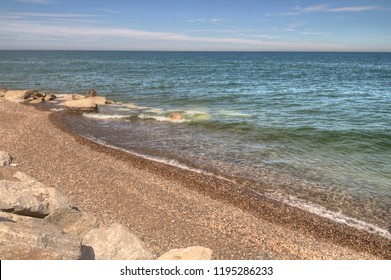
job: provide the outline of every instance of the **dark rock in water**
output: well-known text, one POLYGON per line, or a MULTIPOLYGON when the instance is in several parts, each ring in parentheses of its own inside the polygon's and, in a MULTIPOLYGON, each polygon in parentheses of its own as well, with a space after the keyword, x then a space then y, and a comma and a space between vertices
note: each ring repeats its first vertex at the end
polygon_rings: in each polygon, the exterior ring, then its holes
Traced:
POLYGON ((388 228, 388 230, 391 234, 391 224, 388 228))
POLYGON ((85 96, 89 97, 93 97, 98 95, 96 91, 94 89, 90 89, 87 93, 87 95, 85 96))

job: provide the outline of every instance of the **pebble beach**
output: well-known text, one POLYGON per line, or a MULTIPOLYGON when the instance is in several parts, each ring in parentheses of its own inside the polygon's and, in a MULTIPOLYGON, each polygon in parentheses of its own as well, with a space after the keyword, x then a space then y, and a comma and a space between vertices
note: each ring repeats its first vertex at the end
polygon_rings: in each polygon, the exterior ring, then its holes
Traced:
POLYGON ((158 255, 171 249, 198 245, 207 247, 213 250, 212 259, 391 259, 391 241, 383 237, 346 226, 267 198, 226 180, 148 160, 126 152, 97 144, 78 135, 68 128, 63 116, 70 113, 63 111, 52 111, 41 105, 26 105, 0 99, 0 149, 12 153, 16 167, 1 168, 0 179, 7 178, 15 168, 34 177, 44 184, 55 188, 70 198, 71 202, 81 210, 93 213, 102 224, 121 223, 136 233, 150 251, 158 255))

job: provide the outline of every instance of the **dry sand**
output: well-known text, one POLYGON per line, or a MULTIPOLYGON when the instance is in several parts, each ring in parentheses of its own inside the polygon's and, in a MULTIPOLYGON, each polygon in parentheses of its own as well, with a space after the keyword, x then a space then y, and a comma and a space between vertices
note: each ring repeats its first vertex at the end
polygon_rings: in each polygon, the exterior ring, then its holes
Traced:
POLYGON ((104 224, 119 222, 127 226, 141 238, 152 252, 159 255, 171 249, 199 245, 213 249, 213 259, 391 259, 391 241, 332 222, 292 207, 260 197, 255 197, 247 190, 215 178, 150 161, 116 150, 101 146, 70 132, 62 122, 62 114, 6 101, 0 99, 0 150, 4 150, 12 154, 18 167, 0 168, 0 179, 10 175, 16 168, 34 177, 46 185, 56 188, 69 197, 72 203, 81 210, 93 213, 104 224))

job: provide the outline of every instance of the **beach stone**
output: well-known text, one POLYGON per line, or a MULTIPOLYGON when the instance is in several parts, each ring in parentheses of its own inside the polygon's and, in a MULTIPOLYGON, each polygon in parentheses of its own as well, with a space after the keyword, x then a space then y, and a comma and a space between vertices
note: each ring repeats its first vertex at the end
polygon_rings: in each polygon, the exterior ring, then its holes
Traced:
POLYGON ((153 254, 146 249, 144 243, 133 233, 121 224, 116 223, 107 228, 101 228, 93 229, 83 237, 83 247, 90 249, 89 255, 90 259, 93 256, 97 260, 149 260, 154 258, 153 254))
POLYGON ((93 97, 98 96, 97 92, 93 89, 92 89, 88 90, 88 91, 86 95, 88 97, 93 97))
POLYGON ((194 246, 192 247, 185 248, 179 249, 173 249, 159 257, 158 260, 210 260, 213 252, 211 249, 205 247, 199 246, 194 246))
POLYGON ((175 121, 182 120, 183 118, 182 114, 181 114, 177 112, 173 112, 169 114, 168 117, 170 121, 175 121))
POLYGON ((81 238, 75 235, 65 233, 55 225, 49 223, 44 220, 35 218, 31 218, 23 221, 18 221, 10 219, 7 221, 2 220, 0 223, 0 259, 42 259, 57 259, 78 260, 81 256, 81 238), (10 250, 14 249, 14 255, 10 250))
POLYGON ((11 164, 12 160, 13 159, 11 155, 4 151, 0 151, 0 166, 7 166, 11 164))
POLYGON ((98 227, 99 225, 95 216, 91 214, 73 209, 66 208, 64 209, 56 210, 44 219, 56 225, 64 231, 64 232, 76 235, 83 236, 91 230, 98 227))
POLYGON ((67 101, 65 102, 65 106, 68 112, 75 113, 88 113, 97 112, 98 110, 97 104, 91 99, 87 98, 84 99, 67 101))
POLYGON ((32 95, 29 92, 29 90, 7 90, 4 94, 4 98, 8 100, 15 101, 23 100, 28 98, 32 95))
POLYGON ((13 176, 21 181, 0 180, 0 207, 1 211, 5 211, 11 213, 28 216, 42 218, 59 209, 67 208, 71 208, 69 201, 66 197, 60 194, 56 189, 47 187, 33 178, 21 172, 18 172, 13 176))

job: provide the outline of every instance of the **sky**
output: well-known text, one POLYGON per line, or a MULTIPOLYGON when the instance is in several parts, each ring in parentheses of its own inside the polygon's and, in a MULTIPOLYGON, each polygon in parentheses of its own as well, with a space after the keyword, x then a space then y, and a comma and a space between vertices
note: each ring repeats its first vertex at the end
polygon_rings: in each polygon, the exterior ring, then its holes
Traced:
POLYGON ((292 0, 191 0, 30 0, 0 0, 0 49, 85 50, 208 51, 362 51, 391 52, 391 0, 296 1, 292 0))

